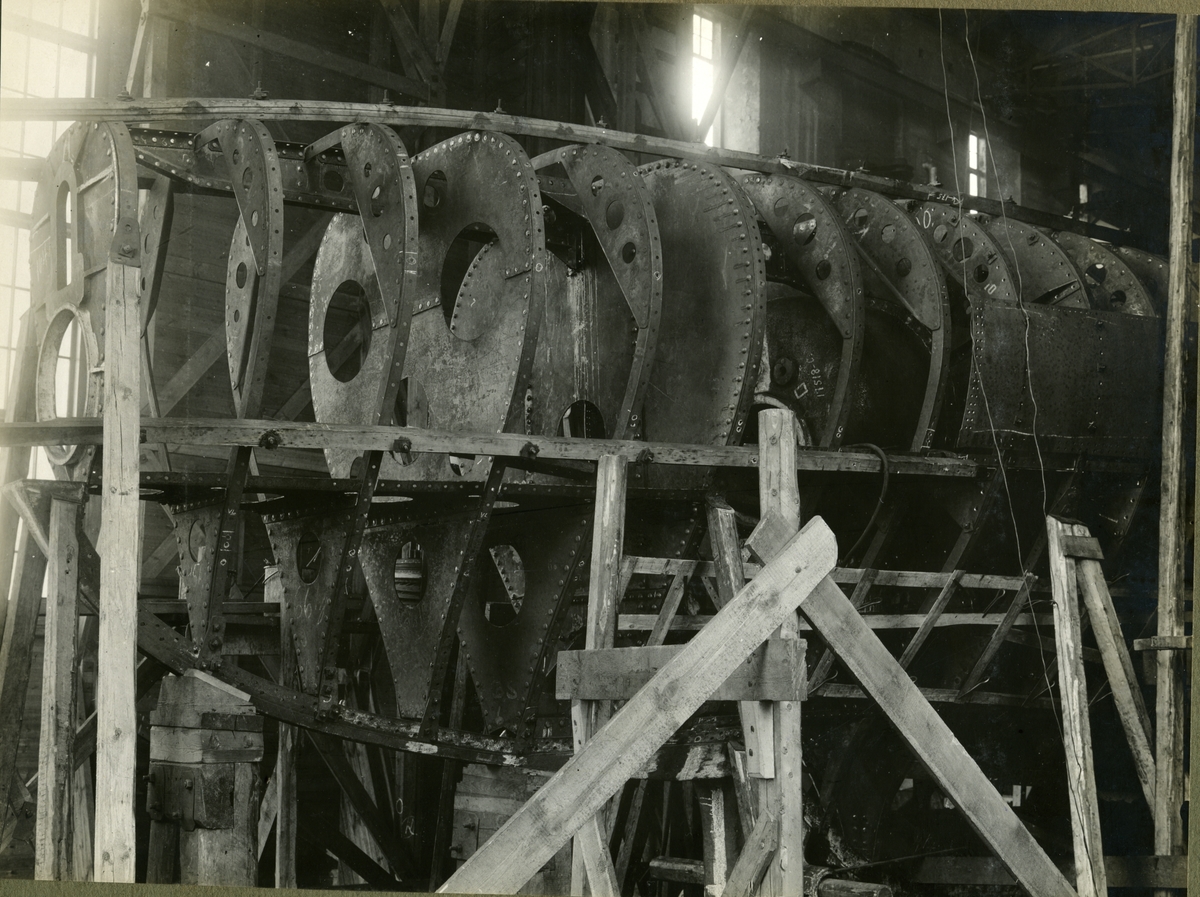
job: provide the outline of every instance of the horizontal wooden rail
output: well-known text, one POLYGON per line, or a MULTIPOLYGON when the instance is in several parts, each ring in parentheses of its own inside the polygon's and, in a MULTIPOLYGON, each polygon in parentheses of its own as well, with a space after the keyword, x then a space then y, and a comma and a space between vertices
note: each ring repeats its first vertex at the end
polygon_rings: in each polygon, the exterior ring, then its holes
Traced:
POLYGON ((868 189, 894 197, 943 202, 995 216, 1003 215, 1039 225, 1119 242, 1131 239, 1124 232, 996 200, 949 193, 934 185, 918 184, 841 169, 824 167, 689 142, 659 138, 602 128, 502 114, 420 107, 323 101, 208 98, 176 99, 77 99, 5 98, 4 118, 13 120, 94 121, 186 121, 200 124, 223 118, 250 118, 265 121, 375 122, 397 126, 492 130, 571 143, 595 143, 631 152, 708 162, 748 171, 791 174, 820 183, 868 189))
MULTIPOLYGON (((263 420, 143 418, 141 422, 142 442, 192 445, 257 446, 264 448, 258 463, 270 463, 270 450, 281 448, 312 449, 342 448, 389 451, 402 449, 415 453, 443 453, 593 462, 608 453, 656 464, 757 469, 759 452, 755 446, 710 446, 644 442, 628 440, 591 440, 501 433, 475 434, 409 428, 263 420)), ((21 422, 0 426, 0 446, 102 444, 103 436, 100 418, 79 418, 37 422, 21 422)), ((878 473, 882 462, 873 453, 803 449, 796 451, 798 471, 878 473)), ((889 470, 891 474, 976 477, 981 467, 968 459, 908 455, 889 455, 889 470)))

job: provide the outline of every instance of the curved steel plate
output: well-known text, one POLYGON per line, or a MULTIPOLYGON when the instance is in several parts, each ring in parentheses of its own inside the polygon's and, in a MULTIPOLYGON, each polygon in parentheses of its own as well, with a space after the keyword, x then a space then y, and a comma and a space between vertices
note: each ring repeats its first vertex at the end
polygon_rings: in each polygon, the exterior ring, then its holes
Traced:
POLYGON ((1164 318, 1168 292, 1168 259, 1130 247, 1114 247, 1113 251, 1120 257, 1142 283, 1153 306, 1153 314, 1164 318))
POLYGON ((971 215, 962 215, 955 207, 938 203, 912 201, 906 204, 907 211, 927 238, 928 243, 947 274, 964 289, 972 304, 995 302, 1017 304, 1019 299, 1015 279, 999 246, 971 215))
POLYGON ((1050 237, 1057 242, 1073 260, 1078 269, 1083 273, 1084 281, 1095 308, 1135 315, 1150 316, 1155 314, 1154 306, 1146 289, 1123 260, 1102 244, 1081 235, 1065 231, 1050 232, 1050 237))
POLYGON ((991 305, 973 309, 972 332, 976 357, 958 441, 959 448, 994 451, 994 437, 1003 446, 1033 451, 1033 431, 1041 452, 1086 452, 1117 457, 1150 457, 1159 449, 1159 402, 1146 400, 1159 392, 1158 365, 1146 362, 1161 353, 1158 320, 1147 317, 1092 310, 991 305), (1029 373, 1026 377, 1026 342, 1028 338, 1029 373))
POLYGON ((551 255, 548 299, 539 337, 533 382, 532 432, 556 434, 565 410, 572 401, 589 400, 596 405, 604 421, 604 436, 611 438, 633 438, 639 433, 639 413, 648 381, 661 316, 663 268, 661 241, 652 199, 636 168, 620 153, 604 146, 571 146, 540 156, 532 162, 539 173, 563 171, 574 192, 573 201, 591 226, 591 234, 584 237, 584 266, 573 272, 551 255))
POLYGON ((995 218, 983 218, 982 224, 994 238, 1013 270, 1023 302, 1074 308, 1092 308, 1088 293, 1084 288, 1082 275, 1069 255, 1055 242, 1034 226, 1013 219, 995 218))
POLYGON ((273 139, 261 121, 221 121, 214 127, 240 212, 227 261, 225 316, 227 358, 236 411, 239 417, 258 417, 268 364, 282 274, 283 219, 283 191, 281 167, 273 139))
MULTIPOLYGON (((34 410, 38 421, 58 417, 56 384, 58 361, 66 331, 74 324, 83 353, 78 365, 84 379, 81 402, 68 415, 98 416, 103 405, 104 331, 108 268, 118 222, 137 224, 138 203, 137 166, 135 151, 126 125, 118 122, 103 124, 74 124, 57 140, 47 162, 48 175, 37 184, 32 211, 34 225, 30 233, 31 317, 38 344, 34 410)), ((96 449, 90 446, 47 446, 47 457, 56 465, 65 466, 73 480, 85 477, 96 449)), ((141 247, 131 246, 128 258, 136 264, 141 247)))
POLYGON ((647 440, 706 444, 737 444, 742 438, 757 376, 765 315, 765 261, 754 209, 736 182, 721 169, 709 164, 660 161, 639 168, 652 196, 662 238, 664 287, 662 319, 644 407, 644 433, 647 440))
MULTIPOLYGON (((417 287, 404 373, 410 396, 420 392, 428 403, 421 411, 427 427, 478 432, 525 431, 524 400, 533 367, 534 349, 547 294, 542 203, 535 173, 521 147, 505 135, 473 131, 434 146, 412 159, 421 203, 417 287), (464 278, 443 306, 442 281, 448 255, 463 231, 490 241, 470 261, 464 278)), ((422 456, 405 465, 395 458, 386 459, 382 476, 389 479, 449 479, 486 477, 485 465, 452 464, 447 456, 422 456)))

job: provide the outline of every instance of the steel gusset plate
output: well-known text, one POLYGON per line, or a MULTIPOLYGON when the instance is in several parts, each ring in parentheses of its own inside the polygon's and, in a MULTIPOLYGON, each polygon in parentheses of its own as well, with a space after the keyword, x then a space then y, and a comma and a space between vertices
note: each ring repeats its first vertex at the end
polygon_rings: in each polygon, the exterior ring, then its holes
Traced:
POLYGON ((186 602, 194 645, 206 632, 209 624, 209 608, 217 540, 222 508, 219 503, 197 506, 179 506, 168 509, 176 542, 179 561, 180 590, 186 602))
POLYGON ((593 239, 589 239, 583 266, 573 272, 555 255, 547 254, 551 284, 540 330, 532 380, 531 432, 553 436, 563 432, 563 416, 571 402, 586 400, 596 405, 605 426, 601 435, 607 438, 634 438, 640 433, 640 411, 652 367, 661 313, 663 286, 663 260, 658 224, 651 197, 636 169, 622 153, 604 146, 569 146, 537 157, 532 163, 539 172, 564 173, 575 194, 570 200, 590 225, 593 239))
POLYGON ((1032 436, 1036 426, 1037 446, 1044 453, 1089 453, 1114 457, 1148 458, 1158 449, 1158 402, 1146 400, 1160 390, 1157 366, 1145 363, 1160 351, 1158 319, 1104 311, 1050 308, 1025 304, 1023 308, 988 304, 972 311, 972 324, 975 358, 958 444, 960 448, 994 451, 996 438, 1004 446, 1032 452, 1035 448, 1032 436), (1029 372, 1026 376, 1026 313, 1029 319, 1028 334, 1029 372))
MULTIPOLYGON (((98 417, 103 406, 105 305, 108 287, 107 272, 114 249, 121 253, 118 264, 139 265, 142 251, 136 235, 138 217, 137 159, 125 124, 73 124, 56 142, 35 192, 30 240, 31 316, 39 346, 36 371, 35 410, 38 421, 57 418, 60 404, 66 405, 68 397, 58 395, 57 374, 60 354, 76 357, 79 376, 73 391, 77 398, 63 416, 98 417), (118 231, 134 235, 114 246, 114 236, 118 231), (76 345, 69 344, 73 332, 76 345)), ((96 450, 94 446, 45 446, 48 459, 77 481, 86 477, 96 450)))
POLYGON ((421 524, 394 524, 369 527, 364 536, 359 557, 360 565, 375 612, 394 685, 398 716, 420 720, 428 707, 432 667, 439 640, 446 625, 455 625, 448 618, 467 523, 460 518, 421 524))
MULTIPOLYGON (((315 418, 321 422, 374 425, 392 424, 402 375, 416 289, 418 232, 415 178, 403 143, 392 129, 370 123, 344 126, 336 135, 345 156, 347 179, 358 204, 359 215, 338 214, 331 222, 322 241, 314 267, 309 312, 309 370, 315 418), (354 308, 330 307, 349 281, 363 291, 354 308), (340 333, 347 328, 329 325, 329 315, 352 318, 352 325, 336 345, 325 345, 326 336, 340 333)), ((358 452, 342 449, 326 449, 326 459, 333 476, 346 476, 358 452)))
POLYGON ((1016 282, 1009 265, 997 243, 972 216, 963 214, 953 206, 932 202, 910 201, 904 206, 927 238, 928 243, 947 274, 962 287, 972 305, 998 302, 1016 305, 1019 300, 1016 282))
POLYGON ((662 318, 643 413, 646 440, 714 445, 737 444, 742 439, 757 380, 765 320, 765 260, 755 210, 738 183, 719 167, 704 163, 658 161, 639 168, 652 197, 662 239, 664 288, 662 318))
MULTIPOLYGON (((547 299, 546 259, 541 196, 531 162, 516 141, 503 134, 473 131, 459 135, 419 154, 412 160, 420 203, 417 289, 405 367, 407 405, 404 416, 407 425, 473 432, 525 432, 525 389, 529 385, 541 315, 547 299)), ((489 465, 455 460, 445 455, 384 458, 383 479, 430 480, 486 479, 489 465)))
MULTIPOLYGON (((782 246, 789 261, 797 269, 808 292, 815 297, 827 314, 840 341, 836 369, 809 355, 811 345, 779 341, 769 326, 767 336, 767 353, 773 368, 778 359, 790 357, 793 376, 785 389, 803 416, 817 445, 834 448, 842 442, 851 413, 851 395, 856 386, 863 345, 865 314, 862 269, 850 237, 839 216, 816 187, 788 175, 745 175, 741 182, 761 218, 782 246), (822 368, 817 380, 811 376, 814 368, 822 368)), ((819 326, 801 306, 806 303, 802 296, 779 300, 771 315, 773 324, 780 314, 797 313, 810 326, 819 326)))
POLYGON ((226 274, 225 321, 228 365, 236 412, 239 417, 259 417, 271 348, 281 279, 284 233, 283 190, 281 168, 274 142, 263 123, 250 120, 221 120, 197 136, 198 143, 205 144, 215 140, 221 151, 240 215, 230 245, 226 274))
POLYGON ((331 599, 337 578, 339 564, 350 523, 347 514, 333 516, 313 517, 265 523, 283 585, 284 597, 280 612, 290 620, 302 688, 307 694, 315 694, 320 686, 322 654, 326 637, 331 599))
POLYGON ((503 729, 516 730, 523 736, 531 735, 537 699, 554 656, 555 641, 572 594, 577 573, 583 575, 590 550, 593 508, 578 507, 507 513, 493 518, 476 564, 475 576, 459 617, 459 633, 488 731, 503 729))
MULTIPOLYGON (((928 333, 928 368, 909 447, 913 451, 919 451, 931 445, 942 404, 948 375, 951 322, 949 299, 944 274, 921 232, 912 219, 885 196, 860 188, 845 189, 832 187, 822 191, 836 208, 861 250, 866 293, 903 309, 928 333)), ((895 373, 887 372, 886 383, 896 383, 895 373)))
POLYGON ((982 223, 986 230, 992 235, 1011 267, 1023 302, 1027 303, 1075 308, 1092 308, 1093 304, 1084 286, 1083 276, 1068 253, 1059 245, 1036 227, 1013 219, 995 218, 983 218, 982 223))
POLYGON ((1094 308, 1133 315, 1150 316, 1155 314, 1154 305, 1146 289, 1127 264, 1104 245, 1085 236, 1065 231, 1046 231, 1069 255, 1083 275, 1084 282, 1094 308))
POLYGON ((1144 286, 1152 304, 1154 314, 1160 317, 1165 317, 1166 303, 1168 292, 1168 259, 1131 247, 1112 247, 1115 254, 1121 258, 1144 286))

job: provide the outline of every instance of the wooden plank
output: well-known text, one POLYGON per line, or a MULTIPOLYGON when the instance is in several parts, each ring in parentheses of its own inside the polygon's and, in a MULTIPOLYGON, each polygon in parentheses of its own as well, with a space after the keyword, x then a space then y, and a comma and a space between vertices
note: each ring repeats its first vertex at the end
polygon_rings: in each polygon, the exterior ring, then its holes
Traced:
MULTIPOLYGON (((0 784, 0 796, 7 795, 11 783, 16 782, 16 763, 25 706, 40 599, 47 562, 28 529, 23 529, 15 553, 14 588, 8 597, 3 642, 0 646, 0 784)), ((9 801, 0 801, 0 831, 8 821, 9 801)))
POLYGON ((831 569, 836 559, 836 543, 829 528, 818 518, 807 525, 770 564, 715 617, 711 625, 686 644, 670 666, 664 668, 599 731, 551 780, 443 885, 441 892, 512 892, 518 888, 584 824, 733 671, 806 598, 812 586, 831 569))
MULTIPOLYGON (((647 640, 647 646, 656 646, 663 645, 688 583, 696 565, 696 561, 690 561, 690 568, 686 561, 683 569, 675 574, 647 640)), ((613 611, 614 623, 616 607, 614 605, 613 611)))
MULTIPOLYGON (((1195 276, 1192 255, 1191 205, 1195 184, 1195 112, 1197 100, 1196 65, 1197 16, 1193 10, 1186 14, 1177 14, 1174 53, 1172 147, 1169 189, 1170 197, 1168 256, 1166 364, 1164 378, 1162 456, 1161 460, 1158 622, 1157 636, 1184 635, 1182 616, 1184 593, 1183 553, 1186 542, 1185 494, 1188 461, 1184 435, 1186 366, 1184 345, 1187 338, 1186 317, 1192 306, 1189 279, 1195 276)), ((1180 807, 1184 798, 1183 667, 1178 651, 1161 651, 1156 657, 1156 795, 1154 811, 1154 852, 1159 855, 1182 854, 1185 841, 1180 807)), ((1200 873, 1192 869, 1188 875, 1189 888, 1200 894, 1200 873)), ((1200 856, 1200 838, 1193 823, 1188 841, 1200 856)), ((1191 789, 1200 788, 1193 768, 1191 789)), ((1200 545, 1193 545, 1194 555, 1200 555, 1200 545)))
MULTIPOLYGON (((585 648, 593 650, 612 647, 615 638, 617 611, 620 599, 620 583, 624 566, 622 562, 627 488, 627 459, 611 453, 598 459, 596 498, 590 566, 585 648)), ((581 893, 585 879, 595 889, 604 890, 616 882, 616 874, 606 847, 590 843, 591 831, 585 831, 573 840, 571 884, 573 893, 581 893), (601 878, 592 881, 593 871, 601 878)), ((576 755, 583 750, 592 733, 606 722, 611 710, 611 703, 596 703, 575 699, 571 704, 573 743, 576 755)), ((601 818, 591 822, 585 827, 607 832, 607 818, 602 812, 601 818)))
MULTIPOLYGON (((6 428, 17 421, 30 420, 36 416, 34 404, 37 354, 37 344, 31 314, 21 316, 16 346, 20 348, 12 371, 4 413, 6 428)), ((18 512, 8 502, 0 501, 0 595, 9 598, 15 560, 18 555, 18 512)), ((28 476, 30 464, 30 452, 28 448, 15 446, 0 450, 0 487, 28 476)), ((2 644, 6 615, 0 614, 0 644, 2 644)), ((0 812, 0 827, 4 815, 0 812)))
MULTIPOLYGON (((865 625, 874 630, 891 630, 918 629, 928 618, 928 614, 883 614, 870 613, 862 615, 865 625)), ((961 626, 990 627, 995 625, 995 615, 969 612, 956 613, 942 613, 934 623, 934 629, 961 626)), ((652 628, 658 616, 653 614, 621 614, 618 618, 618 631, 646 631, 652 628)), ((677 615, 670 626, 673 631, 699 631, 713 618, 708 615, 677 615)), ((1052 614, 1025 614, 1015 614, 1012 625, 1024 627, 1053 625, 1052 614)), ((798 625, 798 632, 810 632, 814 629, 808 621, 801 620, 798 625)))
POLYGON ((134 882, 134 808, 136 753, 135 674, 140 535, 139 447, 140 347, 141 324, 138 297, 139 269, 113 262, 107 272, 103 481, 99 554, 101 559, 98 667, 96 693, 97 731, 95 851, 95 881, 134 882))
POLYGON ((901 667, 906 670, 932 631, 952 596, 963 573, 963 570, 954 570, 951 574, 927 614, 925 619, 906 647, 899 661, 901 667))
POLYGON ((582 854, 590 894, 594 897, 619 897, 621 890, 617 883, 615 869, 597 816, 592 816, 584 822, 575 840, 582 854))
MULTIPOLYGON (((814 669, 809 685, 809 692, 817 690, 828 681, 835 657, 834 653, 830 648, 826 647, 814 669)), ((856 585, 850 596, 850 603, 857 609, 862 607, 876 579, 876 575, 869 568, 856 585)), ((928 615, 921 615, 924 617, 918 626, 918 630, 928 622, 928 615)))
POLYGON ((1102 660, 1112 691, 1118 715, 1133 757, 1136 770, 1149 808, 1153 812, 1155 788, 1155 764, 1151 723, 1120 624, 1099 563, 1094 560, 1077 560, 1076 572, 1102 660))
POLYGON ((75 679, 77 630, 78 550, 76 523, 81 507, 76 503, 54 500, 51 504, 49 557, 56 559, 48 568, 43 660, 35 841, 35 878, 42 880, 71 880, 73 876, 73 846, 71 834, 75 736, 75 679))
MULTIPOLYGON (((557 678, 556 697, 561 700, 628 700, 680 652, 682 645, 559 651, 556 672, 557 678)), ((803 693, 803 647, 797 645, 798 639, 770 639, 752 653, 712 695, 709 700, 761 701, 799 700, 803 693)))
POLYGON ((722 893, 724 897, 753 897, 759 893, 758 885, 766 871, 778 843, 778 809, 774 806, 767 806, 759 817, 747 839, 722 893))
MULTIPOLYGON (((753 447, 650 443, 631 440, 591 440, 498 433, 482 434, 394 427, 263 420, 150 418, 142 422, 147 441, 189 445, 258 446, 267 432, 279 436, 279 448, 324 449, 334 447, 350 448, 362 452, 371 450, 390 451, 399 437, 411 440, 413 452, 447 453, 519 458, 528 445, 536 448, 539 459, 554 460, 598 461, 603 454, 617 454, 632 460, 648 448, 653 454, 650 463, 675 465, 718 466, 753 469, 758 467, 758 451, 753 447)), ((103 444, 102 422, 95 418, 77 418, 35 423, 15 423, 0 430, 0 445, 103 444)), ((871 453, 827 451, 807 448, 796 454, 797 471, 879 473, 881 461, 871 453)), ((894 475, 975 477, 978 466, 967 459, 890 455, 889 470, 894 475)))
POLYGON ((721 781, 711 784, 697 785, 704 855, 702 883, 718 894, 723 890, 731 870, 736 846, 735 830, 736 818, 731 783, 721 781))
POLYGON ((1100 834, 1099 809, 1092 754, 1091 731, 1087 689, 1082 658, 1078 587, 1074 560, 1063 554, 1061 540, 1064 535, 1085 536, 1086 528, 1047 517, 1048 551, 1054 595, 1055 637, 1063 721, 1063 731, 1075 866, 1077 872, 1076 889, 1080 897, 1103 897, 1107 892, 1102 858, 1103 852, 1100 834))
MULTIPOLYGON (((277 781, 275 875, 276 888, 297 888, 296 867, 296 845, 298 814, 297 793, 297 772, 298 728, 281 721, 279 726, 278 745, 274 777, 277 781)), ((292 632, 292 619, 290 613, 280 613, 280 639, 279 684, 289 688, 298 688, 298 672, 292 632)), ((282 605, 284 597, 282 579, 277 568, 267 567, 264 571, 264 602, 282 605)))
POLYGON ((876 703, 948 797, 961 809, 971 826, 1032 897, 1074 897, 1074 890, 1029 832, 883 644, 866 625, 839 587, 826 577, 802 606, 802 611, 825 640, 837 652, 839 659, 876 703))
POLYGON ((419 35, 402 3, 397 0, 379 0, 379 4, 385 14, 404 68, 405 72, 429 85, 437 67, 426 46, 419 35))
POLYGON ((439 71, 444 72, 447 63, 450 50, 463 4, 463 0, 449 0, 446 17, 443 23, 438 45, 437 59, 439 71))

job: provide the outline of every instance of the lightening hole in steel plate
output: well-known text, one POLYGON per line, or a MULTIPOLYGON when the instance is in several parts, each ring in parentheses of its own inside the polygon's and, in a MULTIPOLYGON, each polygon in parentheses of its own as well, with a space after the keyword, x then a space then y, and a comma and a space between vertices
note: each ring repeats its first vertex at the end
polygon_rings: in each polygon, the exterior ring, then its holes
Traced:
POLYGON ((961 262, 972 256, 975 250, 972 239, 965 237, 961 237, 952 245, 951 252, 952 258, 957 262, 961 262))
POLYGON ((1098 284, 1102 284, 1105 282, 1107 275, 1106 267, 1101 263, 1094 263, 1087 267, 1085 272, 1092 281, 1098 284))
POLYGON ((895 225, 887 224, 881 230, 881 237, 884 243, 892 243, 896 236, 896 230, 895 225))
POLYGON ((87 365, 80 363, 86 351, 81 344, 81 335, 73 317, 60 338, 55 366, 55 380, 54 399, 55 415, 60 418, 72 418, 83 415, 86 396, 87 365))
POLYGON ((323 562, 323 556, 322 546, 317 536, 310 531, 306 531, 297 542, 296 557, 297 570, 301 580, 307 584, 313 583, 319 575, 323 562))
POLYGON ((636 257, 637 251, 635 244, 632 242, 628 242, 621 248, 621 257, 625 264, 632 264, 636 257))
POLYGON ((792 236, 795 243, 799 246, 806 246, 815 238, 817 230, 817 223, 814 214, 805 212, 798 216, 793 223, 792 236))
POLYGON ((623 202, 618 198, 608 203, 605 213, 605 220, 607 225, 610 230, 615 230, 620 226, 624 218, 625 210, 623 202))
POLYGON ((240 151, 235 147, 232 152, 231 156, 233 164, 236 165, 240 163, 241 157, 240 151))
POLYGON ((823 281, 829 277, 832 270, 832 266, 828 259, 822 259, 816 264, 815 271, 818 280, 823 281))
POLYGON ((384 235, 383 246, 385 250, 390 250, 393 242, 391 234, 389 233, 384 235))
MULTIPOLYGON (((393 409, 392 422, 396 426, 426 429, 430 428, 430 420, 428 400, 425 388, 421 382, 412 377, 406 377, 401 380, 393 409)), ((412 464, 419 453, 392 452, 392 456, 403 465, 412 464)))
POLYGON ((440 206, 447 189, 447 179, 444 171, 436 170, 429 175, 422 191, 422 200, 424 207, 431 210, 440 206))
POLYGON ((987 265, 981 263, 975 267, 973 276, 977 283, 984 283, 988 278, 990 274, 990 271, 987 265))
POLYGON ((396 595, 400 600, 413 603, 418 602, 424 597, 426 582, 424 550, 417 541, 409 540, 399 546, 393 568, 393 583, 396 595))
POLYGON ((371 213, 373 217, 380 217, 386 208, 387 202, 383 195, 382 186, 377 185, 373 190, 370 197, 370 201, 371 213))
POLYGON ((557 435, 570 438, 604 438, 606 430, 603 415, 595 404, 586 400, 578 400, 571 403, 561 416, 558 427, 557 435))
MULTIPOLYGON (((93 379, 89 376, 95 364, 93 356, 96 347, 80 322, 75 306, 65 305, 51 319, 38 349, 35 397, 36 416, 38 420, 86 416, 97 413, 98 403, 94 394, 93 379)), ((75 462, 77 449, 67 445, 48 445, 43 448, 47 458, 55 464, 66 464, 75 462)))
POLYGON ((363 169, 363 177, 367 179, 370 175, 372 170, 372 165, 369 161, 364 164, 363 169))
POLYGON ((855 210, 851 218, 851 225, 856 229, 860 231, 865 231, 869 224, 869 213, 865 208, 860 208, 855 210))
POLYGON ((207 545, 207 534, 205 526, 201 520, 194 520, 189 528, 187 540, 187 548, 188 554, 193 562, 200 562, 201 556, 207 545))
POLYGON ((490 566, 495 575, 484 574, 484 616, 494 626, 504 626, 514 621, 520 612, 524 597, 526 584, 524 563, 520 555, 513 546, 505 544, 489 548, 490 566))
POLYGON ((327 168, 322 175, 322 185, 328 192, 339 193, 344 189, 345 181, 341 173, 337 169, 327 168))
POLYGON ((59 185, 56 204, 57 232, 58 239, 56 249, 57 289, 63 289, 72 281, 73 247, 71 235, 71 227, 74 201, 70 185, 65 181, 59 185))
POLYGON ((242 173, 241 181, 244 188, 249 189, 253 182, 253 171, 250 167, 246 167, 242 173))
POLYGON ((591 181, 590 185, 590 189, 593 196, 598 195, 605 185, 605 181, 602 175, 595 175, 591 181))
POLYGON ((235 308, 232 315, 234 323, 238 323, 240 320, 240 309, 235 308))
POLYGON ((895 268, 897 276, 904 277, 911 273, 912 267, 912 261, 905 257, 897 261, 895 268))
POLYGON ((248 269, 245 262, 239 263, 235 272, 235 283, 239 289, 243 289, 246 285, 248 274, 248 269))
POLYGON ((364 288, 357 281, 348 280, 339 285, 332 295, 326 312, 323 329, 323 341, 326 363, 334 377, 342 382, 349 382, 357 375, 369 350, 371 335, 371 315, 364 288))
POLYGON ((448 463, 453 474, 457 476, 465 476, 469 474, 474 465, 474 458, 450 454, 448 457, 448 463))
POLYGON ((949 237, 949 229, 944 225, 938 225, 934 230, 933 234, 935 242, 942 243, 949 237))
POLYGON ((251 215, 251 226, 257 227, 259 223, 259 212, 256 210, 254 210, 251 215))
POLYGON ((1110 295, 1110 299, 1113 304, 1122 305, 1126 304, 1127 296, 1125 291, 1117 289, 1110 295))
POLYGON ((494 288, 488 286, 485 278, 471 276, 474 270, 482 261, 481 253, 496 240, 496 233, 484 224, 477 223, 463 229, 448 248, 441 275, 441 306, 447 326, 456 337, 465 341, 473 341, 489 331, 497 309, 493 294, 494 288))

